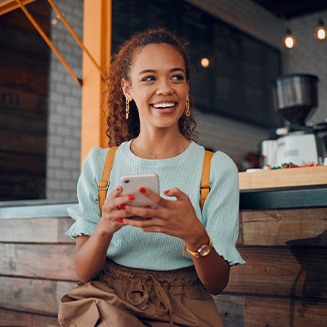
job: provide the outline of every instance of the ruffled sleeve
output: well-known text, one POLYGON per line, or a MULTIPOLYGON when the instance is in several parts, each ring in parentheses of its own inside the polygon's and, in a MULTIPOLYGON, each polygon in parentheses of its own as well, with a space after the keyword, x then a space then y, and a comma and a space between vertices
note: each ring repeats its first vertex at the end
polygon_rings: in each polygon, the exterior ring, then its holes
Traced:
POLYGON ((205 202, 202 213, 203 221, 204 225, 214 244, 215 250, 231 265, 244 264, 245 262, 240 255, 236 247, 239 230, 239 192, 238 171, 236 166, 229 156, 219 151, 214 154, 211 161, 210 178, 211 190, 205 202))
POLYGON ((100 212, 98 198, 98 182, 101 178, 105 160, 108 149, 103 149, 96 147, 90 151, 83 164, 82 171, 77 184, 77 192, 78 204, 70 207, 67 210, 69 214, 75 221, 66 234, 67 235, 73 238, 82 235, 91 235, 100 217, 100 212))

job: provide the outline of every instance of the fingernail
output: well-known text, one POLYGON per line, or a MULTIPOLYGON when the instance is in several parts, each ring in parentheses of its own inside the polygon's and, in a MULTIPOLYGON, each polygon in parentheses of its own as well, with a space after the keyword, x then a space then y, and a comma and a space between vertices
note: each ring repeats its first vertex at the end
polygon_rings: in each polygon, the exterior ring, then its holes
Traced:
POLYGON ((169 192, 169 190, 166 190, 163 192, 166 196, 169 192))
POLYGON ((135 198, 136 197, 132 194, 131 194, 129 195, 128 196, 129 200, 134 200, 135 198))
POLYGON ((118 186, 116 189, 116 191, 121 191, 121 186, 118 186))
POLYGON ((146 208, 148 209, 152 207, 150 205, 146 205, 146 206, 143 207, 146 208))
POLYGON ((142 187, 138 190, 142 193, 146 193, 146 189, 143 187, 142 187))
POLYGON ((121 204, 120 206, 119 204, 119 208, 122 210, 125 210, 126 206, 125 208, 125 204, 121 204))
POLYGON ((120 223, 123 223, 124 221, 124 219, 123 218, 119 218, 116 220, 120 223))

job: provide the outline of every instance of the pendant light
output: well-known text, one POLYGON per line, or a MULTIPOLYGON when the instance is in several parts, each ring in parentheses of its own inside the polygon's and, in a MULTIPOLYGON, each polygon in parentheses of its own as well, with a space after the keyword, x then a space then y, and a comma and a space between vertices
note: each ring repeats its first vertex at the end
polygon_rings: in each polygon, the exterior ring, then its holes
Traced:
POLYGON ((326 28, 324 26, 323 20, 319 20, 318 25, 315 30, 314 35, 317 40, 322 41, 326 39, 326 28))
POLYGON ((284 44, 286 48, 291 49, 296 45, 296 40, 294 36, 292 34, 290 29, 288 29, 287 28, 286 33, 283 39, 283 44, 284 44))

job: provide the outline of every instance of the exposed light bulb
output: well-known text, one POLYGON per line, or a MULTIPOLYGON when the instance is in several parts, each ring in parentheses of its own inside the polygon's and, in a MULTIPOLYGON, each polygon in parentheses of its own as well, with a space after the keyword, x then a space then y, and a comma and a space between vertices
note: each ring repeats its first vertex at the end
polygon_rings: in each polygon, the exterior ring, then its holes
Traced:
POLYGON ((314 35, 317 40, 322 41, 326 39, 326 28, 325 28, 322 20, 319 20, 317 28, 316 27, 314 35))
POLYGON ((290 30, 288 29, 286 32, 286 34, 283 39, 283 42, 286 48, 291 49, 296 45, 296 40, 294 36, 292 35, 290 30))
POLYGON ((210 64, 210 62, 208 58, 202 58, 201 61, 201 66, 204 68, 208 68, 210 64))

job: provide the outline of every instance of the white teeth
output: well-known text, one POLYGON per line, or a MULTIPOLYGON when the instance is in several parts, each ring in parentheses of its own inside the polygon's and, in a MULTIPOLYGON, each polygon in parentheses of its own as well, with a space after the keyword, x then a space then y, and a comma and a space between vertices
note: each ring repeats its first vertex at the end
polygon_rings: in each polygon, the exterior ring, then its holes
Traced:
POLYGON ((153 107, 156 108, 167 108, 172 107, 176 104, 174 103, 161 103, 157 104, 153 104, 153 107))

